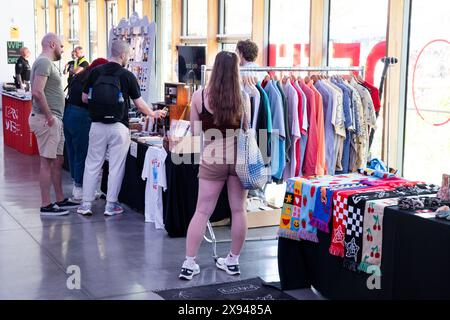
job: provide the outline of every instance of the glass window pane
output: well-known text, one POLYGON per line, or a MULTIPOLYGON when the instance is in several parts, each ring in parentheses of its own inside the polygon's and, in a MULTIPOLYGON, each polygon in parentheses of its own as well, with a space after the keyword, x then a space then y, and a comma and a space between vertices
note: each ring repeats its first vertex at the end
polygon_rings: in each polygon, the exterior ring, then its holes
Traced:
MULTIPOLYGON (((388 0, 331 0, 330 17, 329 66, 365 66, 365 79, 376 87, 379 87, 383 68, 381 60, 386 54, 386 36, 387 30, 388 0)), ((383 117, 379 115, 375 137, 371 151, 373 157, 381 157, 382 147, 383 117)))
POLYGON ((88 4, 88 19, 89 35, 88 33, 89 39, 89 57, 90 61, 93 61, 97 56, 97 17, 96 2, 94 1, 89 1, 88 4))
POLYGON ((450 173, 450 64, 450 22, 448 18, 450 10, 450 2, 443 0, 413 0, 412 5, 411 28, 410 39, 407 107, 405 141, 404 173, 407 178, 440 184, 443 173, 450 173))
POLYGON ((310 24, 310 0, 270 0, 270 21, 269 40, 270 44, 269 55, 269 66, 281 66, 285 67, 298 66, 309 66, 309 60, 310 24))
POLYGON ((79 40, 79 11, 78 0, 71 0, 70 7, 70 41, 75 42, 79 40))
POLYGON ((206 37, 207 33, 207 0, 186 0, 187 12, 187 26, 186 35, 189 36, 206 37))
POLYGON ((62 4, 61 0, 57 0, 56 3, 55 9, 56 23, 56 32, 58 35, 62 35, 63 33, 63 27, 62 4))
POLYGON ((253 1, 251 0, 225 0, 224 24, 224 33, 230 35, 251 35, 252 31, 253 1))
POLYGON ((138 13, 139 17, 142 18, 143 14, 143 0, 134 0, 134 12, 138 13))
POLYGON ((106 15, 107 22, 106 20, 107 26, 107 36, 109 42, 110 31, 112 28, 118 24, 118 17, 117 4, 117 0, 109 0, 111 1, 107 1, 107 17, 106 15))
POLYGON ((50 32, 49 19, 49 7, 48 0, 44 0, 43 5, 44 12, 45 30, 44 28, 46 34, 50 32))

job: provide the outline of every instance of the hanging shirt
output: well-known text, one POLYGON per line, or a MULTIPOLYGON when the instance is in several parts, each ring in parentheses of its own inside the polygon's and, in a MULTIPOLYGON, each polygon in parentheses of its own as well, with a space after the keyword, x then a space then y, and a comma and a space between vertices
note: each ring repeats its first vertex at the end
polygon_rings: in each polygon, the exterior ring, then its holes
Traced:
POLYGON ((282 97, 284 114, 285 125, 286 131, 285 144, 285 148, 286 164, 289 164, 291 160, 290 159, 291 140, 291 136, 289 132, 289 122, 290 124, 289 116, 286 93, 285 95, 283 86, 282 86, 280 81, 276 81, 276 86, 280 93, 282 97))
POLYGON ((322 96, 323 104, 324 119, 325 149, 326 171, 329 175, 334 175, 334 169, 333 165, 334 161, 334 150, 335 134, 332 121, 333 107, 333 93, 321 80, 314 83, 316 88, 322 96))
POLYGON ((260 105, 260 99, 261 99, 259 90, 255 86, 251 85, 245 85, 244 84, 243 89, 249 96, 252 102, 252 115, 251 124, 252 128, 256 128, 259 111, 260 105))
POLYGON ((379 95, 379 89, 375 87, 371 84, 366 81, 364 81, 363 84, 370 92, 374 106, 376 113, 380 113, 379 112, 381 108, 381 103, 379 95))
MULTIPOLYGON (((334 128, 335 136, 334 148, 333 169, 335 171, 337 170, 338 158, 340 163, 341 162, 343 151, 344 141, 346 137, 345 122, 344 118, 343 103, 343 93, 341 89, 335 85, 329 80, 324 80, 323 83, 330 88, 333 93, 333 108, 332 123, 334 128)), ((338 170, 342 170, 342 166, 340 165, 338 170)))
POLYGON ((150 146, 147 151, 142 174, 142 179, 147 180, 145 196, 145 222, 155 223, 156 229, 164 229, 163 210, 163 206, 162 191, 167 189, 165 162, 167 154, 164 148, 150 146))
POLYGON ((360 135, 357 136, 357 153, 356 166, 355 170, 367 167, 367 162, 369 147, 369 130, 367 120, 367 118, 375 119, 375 125, 376 123, 376 118, 375 113, 371 99, 370 95, 363 86, 359 85, 353 77, 350 82, 350 83, 355 89, 359 95, 360 103, 358 106, 359 111, 358 115, 360 123, 360 128, 361 130, 360 135), (372 111, 366 111, 369 113, 373 113, 373 116, 367 116, 365 111, 369 109, 372 111))
MULTIPOLYGON (((287 105, 288 107, 289 131, 288 135, 292 136, 291 137, 291 141, 290 158, 291 159, 290 166, 286 166, 284 174, 285 180, 290 178, 295 177, 296 173, 297 162, 297 150, 300 146, 299 143, 301 136, 299 117, 299 97, 298 93, 292 84, 290 80, 287 80, 283 88, 286 95, 287 105)), ((300 154, 298 151, 298 155, 300 154)))
POLYGON ((265 91, 261 86, 259 82, 256 87, 259 92, 261 97, 260 101, 260 105, 257 122, 256 128, 257 138, 258 145, 260 149, 264 159, 264 163, 267 165, 271 165, 272 145, 271 146, 272 122, 272 117, 270 107, 269 99, 265 91), (261 136, 266 136, 266 140, 261 141, 261 136), (265 130, 266 135, 262 134, 265 130))
POLYGON ((300 131, 300 137, 296 144, 296 154, 295 152, 296 164, 294 174, 295 178, 301 176, 302 160, 302 150, 304 155, 304 149, 306 145, 302 147, 301 143, 302 137, 308 133, 302 129, 303 123, 303 117, 307 118, 307 114, 303 114, 303 106, 306 102, 306 99, 297 82, 291 81, 292 86, 296 92, 298 97, 298 111, 297 109, 299 127, 300 131))
POLYGON ((355 82, 355 87, 358 91, 361 97, 364 108, 364 112, 365 122, 368 128, 369 133, 371 129, 375 129, 376 127, 377 118, 375 109, 373 101, 369 91, 367 88, 360 84, 355 82))
POLYGON ((275 180, 281 181, 286 163, 285 150, 285 141, 286 133, 282 97, 273 81, 269 81, 264 89, 266 92, 269 99, 270 107, 272 118, 272 135, 271 139, 272 145, 272 175, 275 180))
POLYGON ((313 81, 309 81, 308 85, 313 91, 315 96, 316 106, 316 119, 315 119, 317 126, 317 160, 316 167, 317 175, 321 176, 326 174, 326 170, 325 147, 325 136, 324 121, 323 102, 323 98, 316 88, 314 86, 313 81))
POLYGON ((303 164, 306 151, 306 147, 308 142, 308 132, 309 128, 308 117, 307 113, 308 103, 307 98, 303 90, 300 88, 302 93, 303 99, 303 110, 302 114, 304 115, 303 118, 303 122, 301 132, 302 132, 301 145, 300 166, 300 173, 303 167, 303 164))
POLYGON ((318 145, 318 141, 316 115, 316 101, 314 92, 302 79, 299 83, 300 87, 305 94, 307 98, 307 116, 309 125, 308 134, 308 139, 306 147, 302 170, 304 176, 315 176, 317 173, 317 169, 318 145))

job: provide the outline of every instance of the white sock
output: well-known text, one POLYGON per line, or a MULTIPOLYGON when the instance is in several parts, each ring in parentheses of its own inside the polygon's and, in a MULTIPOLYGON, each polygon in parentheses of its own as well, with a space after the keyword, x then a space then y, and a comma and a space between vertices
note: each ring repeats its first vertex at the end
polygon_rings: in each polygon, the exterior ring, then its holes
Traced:
POLYGON ((233 266, 234 265, 238 265, 239 263, 239 258, 240 256, 238 255, 234 255, 231 253, 230 252, 226 259, 226 264, 229 265, 233 266))
POLYGON ((195 262, 195 258, 197 257, 190 257, 186 256, 186 263, 188 268, 193 269, 196 263, 195 262))

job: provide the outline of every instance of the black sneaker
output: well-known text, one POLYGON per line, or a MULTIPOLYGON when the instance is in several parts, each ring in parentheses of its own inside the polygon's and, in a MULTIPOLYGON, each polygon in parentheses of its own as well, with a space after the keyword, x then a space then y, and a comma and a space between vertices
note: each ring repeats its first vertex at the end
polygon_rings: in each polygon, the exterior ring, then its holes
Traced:
POLYGON ((59 208, 66 209, 71 209, 78 208, 80 205, 80 203, 72 202, 67 198, 60 202, 56 202, 56 204, 59 208))
POLYGON ((61 216, 68 215, 69 213, 69 211, 64 209, 59 208, 56 204, 50 204, 49 206, 40 208, 40 212, 41 216, 61 216))
POLYGON ((200 268, 198 264, 195 264, 193 269, 187 265, 187 264, 186 260, 183 264, 180 275, 179 274, 179 279, 188 281, 192 280, 194 276, 199 274, 200 272, 200 268))
POLYGON ((216 266, 220 269, 226 272, 227 274, 232 275, 240 275, 240 270, 239 265, 228 265, 225 258, 219 258, 216 263, 216 266))

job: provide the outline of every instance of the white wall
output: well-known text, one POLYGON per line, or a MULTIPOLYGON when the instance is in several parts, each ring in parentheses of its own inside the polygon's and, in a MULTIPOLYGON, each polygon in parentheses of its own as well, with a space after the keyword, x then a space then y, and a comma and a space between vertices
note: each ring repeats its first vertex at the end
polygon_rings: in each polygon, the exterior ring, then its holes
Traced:
POLYGON ((23 41, 25 46, 31 50, 32 54, 30 60, 30 64, 33 62, 36 55, 35 48, 35 29, 34 0, 14 0, 12 1, 2 1, 2 7, 0 10, 0 82, 12 82, 14 73, 14 65, 7 65, 7 41, 23 41), (14 21, 14 25, 17 25, 20 29, 20 38, 16 40, 10 40, 10 27, 13 25, 12 20, 14 21))

